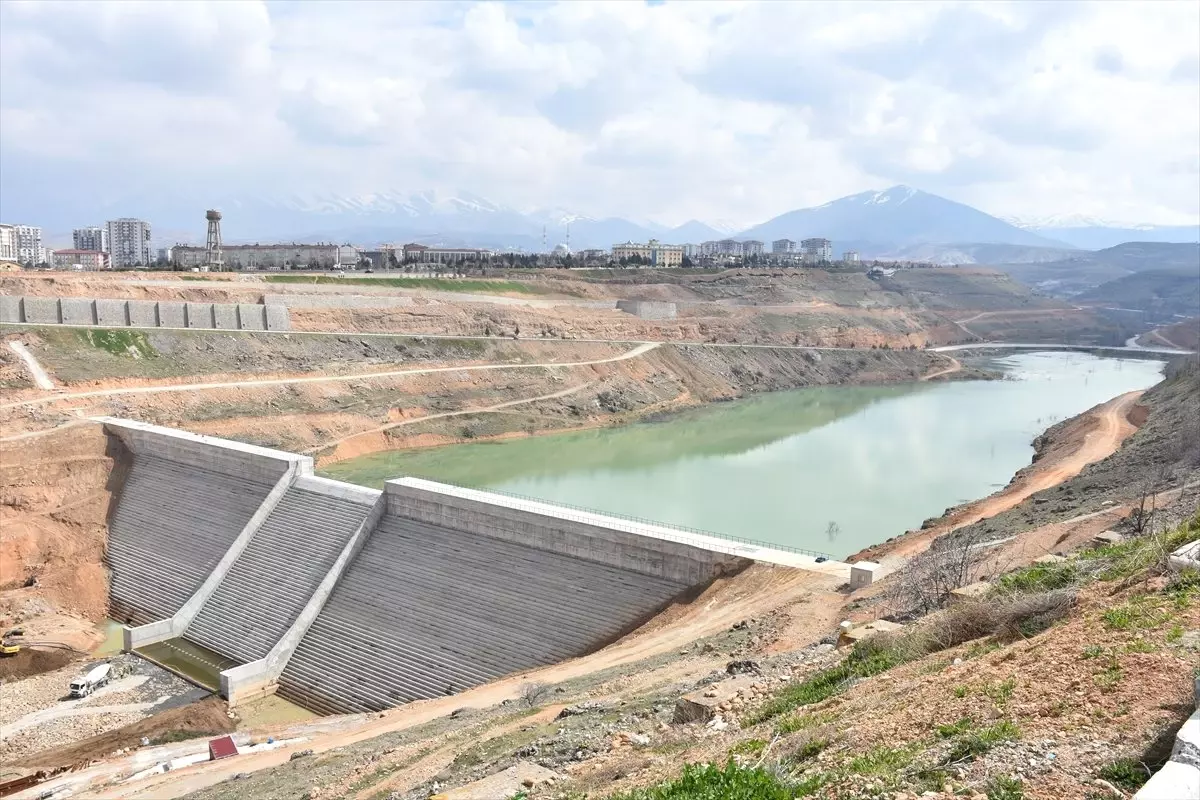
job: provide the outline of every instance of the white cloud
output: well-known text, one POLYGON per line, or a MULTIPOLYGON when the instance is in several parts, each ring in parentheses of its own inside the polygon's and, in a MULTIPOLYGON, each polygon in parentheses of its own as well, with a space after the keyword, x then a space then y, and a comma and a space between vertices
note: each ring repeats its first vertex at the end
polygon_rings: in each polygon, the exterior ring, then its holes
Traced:
POLYGON ((893 183, 909 183, 1000 215, 1034 216, 1071 212, 1168 224, 1200 219, 1200 7, 1193 3, 707 3, 697 2, 393 3, 303 2, 57 3, 5 1, 0 8, 0 210, 8 218, 101 213, 100 202, 169 206, 202 197, 266 197, 305 194, 365 195, 457 187, 518 208, 560 206, 597 217, 617 215, 676 223, 692 218, 757 222, 786 210, 893 183))

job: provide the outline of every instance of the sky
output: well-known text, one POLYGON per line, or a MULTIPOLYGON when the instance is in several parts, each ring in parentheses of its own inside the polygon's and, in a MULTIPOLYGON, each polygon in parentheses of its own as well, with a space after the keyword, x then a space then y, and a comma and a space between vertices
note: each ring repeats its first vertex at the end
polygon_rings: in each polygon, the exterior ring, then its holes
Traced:
POLYGON ((560 208, 596 217, 615 216, 675 225, 694 218, 735 228, 856 192, 904 183, 1010 218, 1076 214, 1126 222, 1190 224, 1200 219, 1200 2, 939 3, 637 2, 422 3, 418 2, 56 2, 0 0, 0 216, 37 224, 33 216, 209 198, 370 197, 387 193, 468 192, 517 209, 560 208))

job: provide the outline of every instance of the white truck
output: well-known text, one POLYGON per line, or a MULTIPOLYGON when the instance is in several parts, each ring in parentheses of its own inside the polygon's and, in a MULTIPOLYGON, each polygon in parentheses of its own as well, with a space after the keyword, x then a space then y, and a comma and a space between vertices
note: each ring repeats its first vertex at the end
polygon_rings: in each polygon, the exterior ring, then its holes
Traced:
POLYGON ((102 664, 91 669, 88 673, 73 680, 70 685, 70 696, 77 698, 85 697, 109 682, 111 673, 111 668, 109 664, 102 664))

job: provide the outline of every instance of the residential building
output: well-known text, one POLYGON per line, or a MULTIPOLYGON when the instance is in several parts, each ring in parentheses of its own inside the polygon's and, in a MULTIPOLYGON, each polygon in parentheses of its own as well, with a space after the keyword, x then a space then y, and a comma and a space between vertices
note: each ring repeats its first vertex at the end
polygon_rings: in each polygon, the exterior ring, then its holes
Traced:
POLYGON ((108 228, 93 226, 73 230, 73 247, 78 250, 109 252, 108 228))
POLYGON ((96 271, 110 268, 109 255, 101 251, 78 249, 55 250, 50 263, 54 269, 65 270, 75 270, 96 271))
POLYGON ((173 247, 163 247, 157 249, 156 262, 170 264, 173 260, 173 247))
POLYGON ((790 254, 798 252, 797 242, 789 239, 782 239, 772 242, 772 254, 790 254))
POLYGON ((437 264, 487 260, 493 255, 493 251, 485 249, 471 248, 452 248, 432 247, 414 243, 410 243, 403 246, 403 258, 406 262, 429 263, 437 264))
POLYGON ((682 245, 684 258, 685 257, 692 259, 699 257, 702 253, 702 245, 690 243, 686 243, 682 245))
POLYGON ((619 262, 623 259, 629 260, 635 257, 648 266, 668 268, 681 266, 684 253, 683 246, 664 244, 655 239, 651 239, 646 244, 629 242, 622 244, 617 244, 612 247, 612 260, 619 262))
POLYGON ((746 240, 741 243, 743 257, 760 256, 764 253, 764 243, 756 240, 746 240))
POLYGON ((17 263, 17 242, 15 226, 6 224, 0 224, 0 262, 6 262, 17 263))
MULTIPOLYGON (((222 245, 222 260, 225 269, 244 270, 317 269, 355 268, 360 260, 360 251, 351 245, 281 243, 264 245, 222 245)), ((209 264, 206 246, 176 245, 172 250, 172 262, 177 266, 185 268, 201 267, 209 264)))
POLYGON ((149 223, 135 218, 122 218, 106 222, 107 235, 112 268, 126 268, 151 265, 152 260, 150 245, 151 227, 149 223))
POLYGON ((740 256, 743 254, 742 243, 732 239, 727 239, 723 240, 706 242, 701 245, 702 255, 709 256, 727 255, 732 256, 740 256))
POLYGON ((843 253, 842 261, 848 264, 856 264, 860 262, 860 254, 856 251, 848 250, 843 253))
POLYGON ((832 241, 822 238, 811 238, 802 240, 801 245, 805 263, 814 263, 826 262, 832 260, 832 241))
POLYGON ((45 249, 42 243, 42 230, 39 226, 15 225, 14 229, 17 251, 17 261, 23 265, 37 265, 45 262, 45 249))
POLYGON ((607 261, 610 255, 608 250, 597 248, 590 248, 582 250, 577 253, 578 258, 586 262, 591 261, 607 261))

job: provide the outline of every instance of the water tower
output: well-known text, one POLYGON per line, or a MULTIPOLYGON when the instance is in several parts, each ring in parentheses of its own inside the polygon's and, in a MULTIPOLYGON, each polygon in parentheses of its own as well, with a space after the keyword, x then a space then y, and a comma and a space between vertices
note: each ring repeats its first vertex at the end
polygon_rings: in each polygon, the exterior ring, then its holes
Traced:
POLYGON ((219 211, 210 209, 206 212, 207 228, 206 251, 206 264, 211 268, 220 269, 223 265, 221 246, 221 238, 220 225, 221 215, 219 211))

